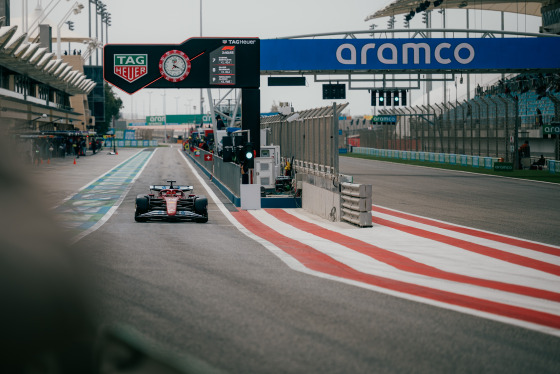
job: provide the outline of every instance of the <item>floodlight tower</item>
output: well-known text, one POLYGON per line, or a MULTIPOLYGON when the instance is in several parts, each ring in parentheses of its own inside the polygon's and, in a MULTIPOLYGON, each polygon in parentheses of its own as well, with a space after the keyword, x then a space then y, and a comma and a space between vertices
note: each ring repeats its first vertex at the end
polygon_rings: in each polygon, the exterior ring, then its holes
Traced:
MULTIPOLYGON (((38 29, 40 24, 44 21, 53 10, 62 0, 51 0, 43 9, 41 0, 37 3, 36 10, 41 10, 37 18, 30 24, 28 24, 27 16, 28 0, 23 0, 22 4, 24 8, 22 20, 24 24, 22 28, 24 33, 27 33, 26 42, 32 34, 38 29)), ((65 0, 69 2, 71 0, 65 0)))

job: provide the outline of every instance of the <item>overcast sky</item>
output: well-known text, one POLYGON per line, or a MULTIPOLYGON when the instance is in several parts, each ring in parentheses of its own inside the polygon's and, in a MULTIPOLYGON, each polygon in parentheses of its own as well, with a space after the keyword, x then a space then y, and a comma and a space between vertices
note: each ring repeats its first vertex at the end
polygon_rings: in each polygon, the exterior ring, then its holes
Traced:
MULTIPOLYGON (((364 22, 365 17, 388 4, 393 0, 284 0, 280 1, 260 0, 202 0, 202 35, 208 37, 258 37, 264 39, 296 35, 363 30, 367 30, 372 23, 377 24, 377 28, 386 29, 387 18, 364 22)), ((112 19, 108 34, 108 43, 137 44, 177 44, 191 37, 200 36, 200 0, 104 0, 112 19)), ((296 111, 332 105, 331 101, 322 100, 321 85, 312 83, 313 77, 307 76, 308 87, 268 87, 266 77, 261 78, 261 112, 269 111, 273 102, 291 102, 296 111)), ((124 113, 134 112, 138 118, 163 114, 164 89, 144 89, 131 96, 115 88, 125 105, 124 113)), ((170 89, 165 91, 167 114, 188 113, 200 112, 199 95, 200 90, 176 90, 170 89)), ((365 91, 347 91, 347 100, 350 104, 349 110, 352 115, 372 114, 369 94, 365 91)), ((471 27, 494 29, 500 29, 499 13, 484 14, 474 11, 471 15, 471 27)), ((536 32, 538 27, 534 17, 522 17, 507 15, 506 20, 506 29, 536 32)), ((52 0, 57 6, 49 16, 53 26, 53 36, 56 36, 56 26, 76 0, 52 0)), ((88 0, 77 0, 85 6, 81 14, 69 17, 75 22, 76 33, 87 36, 89 32, 88 15, 88 0)), ((448 27, 465 27, 464 16, 448 12, 448 27)), ((21 0, 12 0, 12 18, 19 18, 22 10, 21 0)), ((51 0, 27 0, 31 14, 39 2, 45 9, 51 0)), ((420 17, 414 17, 410 27, 424 27, 420 17)), ((433 12, 433 27, 439 27, 441 15, 433 12)), ((397 16, 396 28, 402 28, 402 16, 397 16)), ((227 90, 213 90, 214 99, 227 90)), ((79 44, 71 46, 80 49, 79 44)), ((92 27, 95 36, 95 23, 92 27)))

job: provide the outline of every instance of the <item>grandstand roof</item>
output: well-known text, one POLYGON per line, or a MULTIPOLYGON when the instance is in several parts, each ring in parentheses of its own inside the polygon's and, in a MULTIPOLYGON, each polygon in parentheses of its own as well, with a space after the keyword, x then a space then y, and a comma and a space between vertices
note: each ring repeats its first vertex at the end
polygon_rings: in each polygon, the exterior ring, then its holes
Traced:
MULTIPOLYGON (((501 11, 505 12, 523 14, 535 16, 541 16, 541 7, 549 4, 553 0, 530 0, 526 1, 504 0, 444 0, 438 8, 434 8, 432 0, 428 9, 470 9, 501 11)), ((384 8, 366 17, 365 21, 373 19, 408 13, 412 10, 415 11, 416 9, 423 0, 395 0, 384 8)))
POLYGON ((40 82, 47 84, 71 95, 82 94, 89 94, 95 85, 94 81, 88 78, 81 72, 72 68, 68 63, 64 63, 61 59, 56 59, 56 55, 37 43, 26 43, 25 40, 26 33, 16 37, 17 26, 2 26, 6 17, 0 17, 0 66, 4 66, 14 71, 28 76, 40 82))

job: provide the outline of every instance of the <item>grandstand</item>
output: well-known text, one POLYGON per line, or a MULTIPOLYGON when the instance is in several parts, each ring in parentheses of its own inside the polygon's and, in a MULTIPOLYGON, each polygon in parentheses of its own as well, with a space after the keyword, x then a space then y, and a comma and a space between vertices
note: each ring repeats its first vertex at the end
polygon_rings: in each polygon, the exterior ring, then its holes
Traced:
MULTIPOLYGON (((560 121, 560 68, 555 71, 515 72, 509 76, 503 75, 493 83, 488 78, 473 88, 467 73, 466 97, 452 98, 432 93, 431 81, 425 85, 425 96, 409 107, 385 107, 378 112, 384 115, 397 115, 397 126, 381 126, 370 123, 369 130, 349 128, 349 135, 360 134, 362 147, 462 154, 503 158, 512 162, 517 156, 517 146, 526 140, 531 142, 532 155, 544 154, 548 158, 560 159, 560 147, 557 135, 547 134, 545 128, 560 121), (444 99, 434 103, 434 98, 444 99)), ((510 13, 540 17, 542 24, 539 29, 540 33, 560 34, 560 0, 524 1, 484 0, 471 1, 461 0, 423 1, 397 0, 365 18, 366 22, 389 16, 389 28, 393 27, 395 15, 405 16, 405 27, 409 27, 412 18, 420 13, 424 14, 424 22, 429 32, 431 25, 429 12, 437 9, 441 13, 447 10, 466 12, 467 26, 464 34, 468 37, 488 37, 489 33, 484 30, 477 30, 468 23, 469 11, 474 9, 480 12, 500 12, 502 20, 500 31, 504 31, 504 13, 510 13)), ((508 35, 502 34, 497 37, 535 37, 526 33, 512 33, 508 35)), ((445 29, 437 29, 439 33, 445 35, 445 29)), ((444 85, 450 83, 443 78, 444 85)), ((457 91, 457 79, 454 87, 457 91)))

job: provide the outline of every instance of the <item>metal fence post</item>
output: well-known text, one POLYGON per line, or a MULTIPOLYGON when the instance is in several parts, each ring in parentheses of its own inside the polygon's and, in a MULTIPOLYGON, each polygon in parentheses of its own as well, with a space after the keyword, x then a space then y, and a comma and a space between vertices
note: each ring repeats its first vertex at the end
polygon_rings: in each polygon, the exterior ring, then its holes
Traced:
POLYGON ((338 132, 339 126, 339 116, 337 110, 337 105, 335 101, 333 104, 333 133, 332 131, 333 137, 333 161, 332 165, 334 169, 334 175, 337 181, 338 180, 339 172, 339 149, 338 145, 339 141, 338 142, 339 130, 338 132))
MULTIPOLYGON (((409 149, 412 150, 412 141, 413 137, 412 132, 412 114, 413 112, 411 108, 407 107, 404 108, 405 113, 407 116, 408 125, 409 139, 409 149)), ((415 140, 415 149, 417 152, 417 143, 415 140)))
MULTIPOLYGON (((441 106, 435 103, 433 104, 440 110, 439 119, 436 113, 434 108, 434 126, 435 128, 437 124, 437 126, 439 134, 440 146, 440 150, 443 154, 444 153, 446 152, 446 148, 444 147, 443 136, 444 138, 443 127, 443 119, 445 111, 443 106, 443 102, 441 106)), ((448 135, 448 144, 449 142, 449 133, 448 135)), ((449 143, 447 148, 448 150, 449 148, 449 143)))
MULTIPOLYGON (((482 131, 481 122, 481 107, 479 103, 478 103, 476 99, 474 99, 473 102, 476 106, 477 107, 478 125, 478 156, 482 156, 481 146, 482 140, 482 136, 481 129, 482 131)), ((476 126, 476 122, 475 120, 475 124, 476 126)))
POLYGON ((510 161, 509 136, 509 109, 508 100, 500 96, 496 96, 505 106, 505 119, 504 130, 505 150, 505 154, 506 156, 505 161, 508 162, 510 161))
MULTIPOLYGON (((446 103, 450 106, 454 113, 453 132, 453 145, 454 153, 457 154, 458 152, 457 128, 457 115, 458 107, 453 105, 451 102, 446 103)), ((451 120, 449 120, 449 135, 450 137, 451 129, 451 120)), ((450 111, 449 114, 450 116, 450 111)))
MULTIPOLYGON (((486 155, 488 158, 490 154, 489 148, 490 150, 490 132, 489 111, 489 105, 486 100, 485 100, 481 97, 479 97, 479 100, 483 102, 486 106, 486 155)), ((479 121, 481 126, 482 124, 481 118, 479 121)))
POLYGON ((488 97, 487 99, 492 103, 494 104, 495 108, 495 117, 494 115, 495 121, 495 130, 494 132, 496 147, 495 157, 499 157, 499 149, 498 130, 498 102, 493 99, 494 98, 488 97))
POLYGON ((469 151, 472 156, 473 154, 473 139, 474 137, 472 108, 471 104, 465 100, 464 99, 464 103, 466 104, 467 114, 466 112, 466 117, 470 117, 470 146, 469 151))

